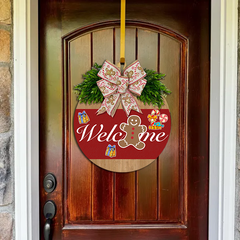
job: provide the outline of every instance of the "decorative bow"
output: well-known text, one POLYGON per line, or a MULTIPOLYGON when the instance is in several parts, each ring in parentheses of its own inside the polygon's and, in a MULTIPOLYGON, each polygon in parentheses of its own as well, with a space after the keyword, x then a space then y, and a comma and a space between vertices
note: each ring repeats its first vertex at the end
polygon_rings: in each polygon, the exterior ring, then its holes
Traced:
POLYGON ((155 123, 158 117, 155 115, 150 115, 149 113, 148 118, 149 122, 151 122, 151 125, 154 125, 154 121, 155 123))
POLYGON ((144 78, 146 74, 138 61, 133 62, 132 64, 125 69, 122 77, 120 70, 114 65, 108 61, 105 61, 103 65, 98 74, 102 79, 97 82, 99 88, 105 98, 101 106, 97 112, 99 114, 106 112, 113 117, 121 101, 124 110, 128 116, 132 110, 142 113, 138 105, 131 92, 139 96, 140 96, 147 82, 144 78))

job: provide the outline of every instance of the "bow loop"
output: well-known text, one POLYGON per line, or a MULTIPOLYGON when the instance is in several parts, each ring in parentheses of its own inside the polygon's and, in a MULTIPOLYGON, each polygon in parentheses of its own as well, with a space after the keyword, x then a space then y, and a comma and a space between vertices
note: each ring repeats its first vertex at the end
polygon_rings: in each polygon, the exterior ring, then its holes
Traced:
POLYGON ((134 62, 125 69, 123 74, 125 74, 123 75, 129 77, 129 84, 133 84, 133 83, 138 81, 142 79, 146 76, 146 72, 144 70, 141 66, 139 62, 139 61, 135 60, 137 61, 134 62))
POLYGON ((118 79, 121 75, 121 73, 119 69, 113 64, 106 60, 102 66, 102 67, 98 73, 98 76, 103 79, 115 84, 117 84, 118 79))

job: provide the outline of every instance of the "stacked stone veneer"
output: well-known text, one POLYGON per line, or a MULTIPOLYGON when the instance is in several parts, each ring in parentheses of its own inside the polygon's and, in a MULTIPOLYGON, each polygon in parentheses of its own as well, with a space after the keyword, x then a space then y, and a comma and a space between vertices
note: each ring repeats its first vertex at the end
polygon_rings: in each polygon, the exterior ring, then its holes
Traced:
POLYGON ((12 39, 13 35, 12 30, 12 5, 11 0, 0 0, 0 240, 12 240, 14 235, 13 230, 14 207, 13 200, 13 106, 13 86, 12 88, 13 80, 12 76, 13 72, 13 64, 12 39))

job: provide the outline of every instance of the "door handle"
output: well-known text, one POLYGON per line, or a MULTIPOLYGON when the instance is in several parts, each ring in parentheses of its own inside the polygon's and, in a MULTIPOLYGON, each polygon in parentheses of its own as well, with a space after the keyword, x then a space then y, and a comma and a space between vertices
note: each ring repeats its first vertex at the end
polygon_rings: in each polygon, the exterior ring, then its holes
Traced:
POLYGON ((56 206, 54 202, 52 201, 47 201, 44 206, 44 215, 46 219, 46 221, 44 227, 43 233, 44 237, 45 240, 51 240, 52 231, 51 226, 52 220, 54 217, 56 213, 56 206))
POLYGON ((50 240, 51 228, 51 219, 47 219, 44 226, 44 239, 46 240, 50 240))

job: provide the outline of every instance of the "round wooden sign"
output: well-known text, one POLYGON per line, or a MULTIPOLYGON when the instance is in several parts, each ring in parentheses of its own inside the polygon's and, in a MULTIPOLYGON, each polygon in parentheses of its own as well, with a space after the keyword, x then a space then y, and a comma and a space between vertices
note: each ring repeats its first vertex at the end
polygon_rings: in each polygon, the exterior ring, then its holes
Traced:
POLYGON ((144 105, 139 103, 142 113, 132 111, 128 117, 123 109, 119 106, 113 118, 107 114, 96 115, 99 105, 92 105, 78 104, 74 116, 74 132, 77 143, 81 150, 89 160, 100 167, 110 171, 119 172, 129 172, 138 170, 148 165, 158 157, 165 147, 170 136, 171 122, 170 112, 166 103, 161 110, 157 110, 148 106, 146 110, 144 105))

